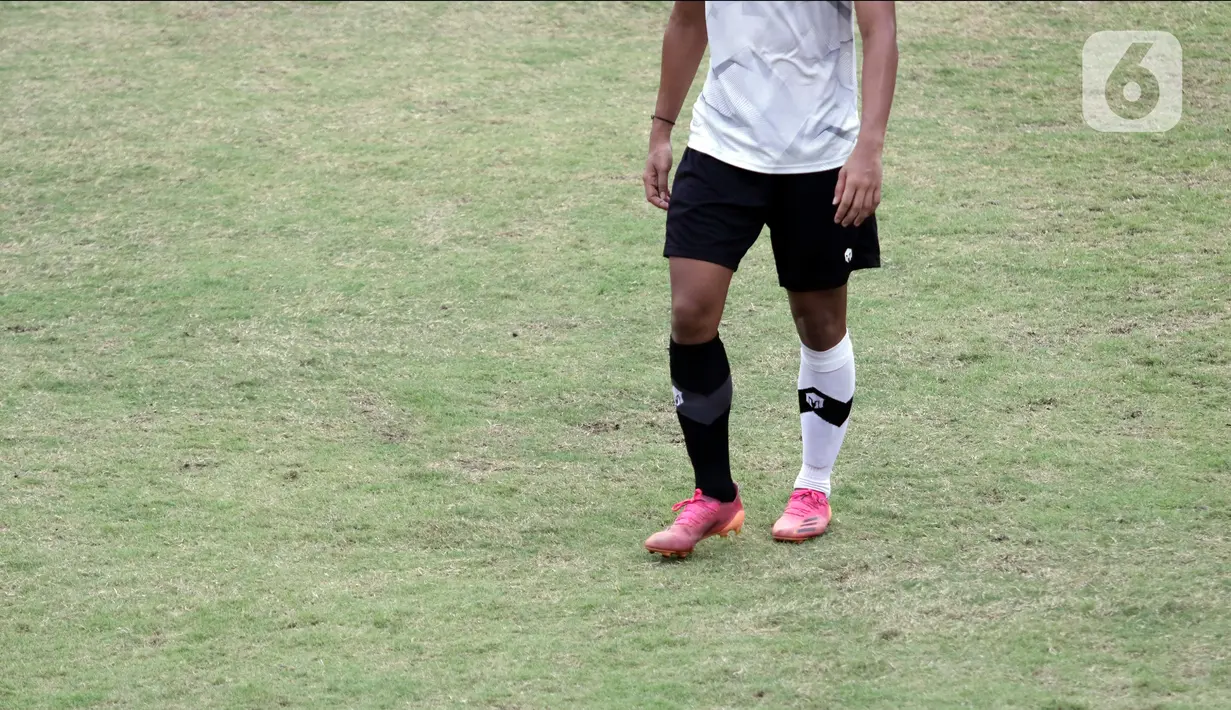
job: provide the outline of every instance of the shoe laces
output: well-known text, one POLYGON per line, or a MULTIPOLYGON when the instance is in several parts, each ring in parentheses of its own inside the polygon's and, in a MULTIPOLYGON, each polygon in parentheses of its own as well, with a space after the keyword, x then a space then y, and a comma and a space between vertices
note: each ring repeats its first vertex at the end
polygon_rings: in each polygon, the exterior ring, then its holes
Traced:
POLYGON ((791 495, 785 511, 787 515, 805 517, 814 514, 817 507, 828 507, 827 498, 823 493, 810 489, 796 489, 791 495))
POLYGON ((714 499, 703 496, 701 489, 696 489, 692 498, 681 501, 672 506, 672 512, 683 510, 675 521, 676 525, 692 526, 704 522, 704 517, 716 510, 717 504, 714 499))

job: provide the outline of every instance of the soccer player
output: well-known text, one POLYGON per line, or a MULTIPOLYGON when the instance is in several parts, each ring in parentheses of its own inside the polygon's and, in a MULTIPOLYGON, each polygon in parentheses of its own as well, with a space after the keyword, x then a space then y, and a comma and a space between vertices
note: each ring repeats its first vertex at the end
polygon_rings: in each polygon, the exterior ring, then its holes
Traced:
POLYGON ((846 431, 855 389, 854 353, 847 327, 847 284, 851 271, 881 266, 875 212, 881 198, 883 145, 896 80, 897 51, 894 3, 834 0, 818 2, 676 1, 663 38, 660 83, 643 179, 647 201, 667 212, 664 256, 669 259, 672 318, 669 362, 677 415, 695 477, 695 495, 673 506, 680 513, 671 526, 645 540, 647 550, 670 557, 686 557, 703 538, 741 531, 745 513, 729 464, 728 421, 734 388, 719 328, 732 276, 764 227, 768 225, 779 285, 785 290, 800 342, 798 397, 802 435, 802 465, 783 513, 771 530, 774 540, 798 542, 823 534, 830 520, 831 474, 846 431), (711 66, 692 114, 688 140, 671 189, 667 188, 672 161, 671 133, 708 42, 711 66), (854 29, 857 20, 863 47, 861 85, 857 92, 854 29))

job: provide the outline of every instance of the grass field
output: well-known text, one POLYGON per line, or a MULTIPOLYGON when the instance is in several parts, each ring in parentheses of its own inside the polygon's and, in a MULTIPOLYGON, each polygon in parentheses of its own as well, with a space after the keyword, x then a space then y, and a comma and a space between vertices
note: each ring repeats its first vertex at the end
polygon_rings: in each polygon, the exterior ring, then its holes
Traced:
POLYGON ((750 522, 735 542, 706 541, 686 563, 663 563, 640 548, 692 488, 666 378, 668 304, 661 213, 645 203, 640 181, 668 3, 162 3, 0 4, 0 708, 99 708, 1231 708, 1231 68, 1229 4, 915 3, 899 5, 901 64, 879 220, 886 267, 852 279, 851 319, 861 384, 838 472, 831 533, 807 546, 773 545, 767 536, 798 468, 797 347, 766 239, 756 246, 735 280, 723 330, 735 373, 732 451, 750 522), (1184 45, 1184 120, 1165 134, 1097 134, 1081 119, 1081 47, 1092 31, 1167 29, 1184 45))

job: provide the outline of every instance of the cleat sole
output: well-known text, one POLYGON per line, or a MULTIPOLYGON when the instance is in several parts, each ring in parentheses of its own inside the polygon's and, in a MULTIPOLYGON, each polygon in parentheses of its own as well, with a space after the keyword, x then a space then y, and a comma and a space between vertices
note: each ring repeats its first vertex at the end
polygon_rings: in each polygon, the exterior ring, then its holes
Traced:
POLYGON ((647 551, 651 554, 656 554, 661 556, 666 559, 684 559, 693 551, 678 551, 659 549, 655 549, 646 547, 647 551))
MULTIPOLYGON (((740 510, 723 529, 711 533, 701 538, 703 540, 709 537, 717 536, 726 539, 730 539, 730 533, 741 534, 745 518, 744 510, 740 510)), ((666 559, 686 559, 694 550, 680 551, 655 548, 646 546, 645 549, 652 554, 657 554, 666 559)))
POLYGON ((801 544, 808 540, 823 536, 825 531, 820 532, 822 533, 810 534, 802 536, 772 535, 773 540, 780 542, 785 542, 797 544, 801 544))

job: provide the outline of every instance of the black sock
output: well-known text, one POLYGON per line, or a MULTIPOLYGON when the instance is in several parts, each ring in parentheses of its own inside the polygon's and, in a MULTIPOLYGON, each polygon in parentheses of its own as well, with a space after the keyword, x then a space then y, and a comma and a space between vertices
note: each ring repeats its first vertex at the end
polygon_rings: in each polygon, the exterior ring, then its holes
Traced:
POLYGON ((672 340, 670 344, 670 370, 678 418, 684 437, 686 448, 694 469, 696 485, 704 494, 724 502, 733 501, 738 493, 732 480, 729 460, 728 423, 732 397, 731 375, 725 349, 719 336, 708 342, 694 345, 681 345, 672 340))

